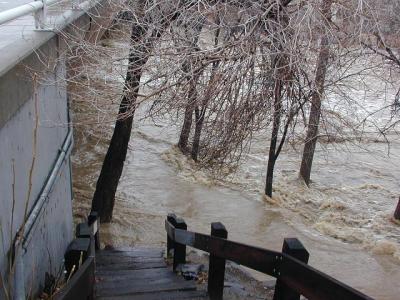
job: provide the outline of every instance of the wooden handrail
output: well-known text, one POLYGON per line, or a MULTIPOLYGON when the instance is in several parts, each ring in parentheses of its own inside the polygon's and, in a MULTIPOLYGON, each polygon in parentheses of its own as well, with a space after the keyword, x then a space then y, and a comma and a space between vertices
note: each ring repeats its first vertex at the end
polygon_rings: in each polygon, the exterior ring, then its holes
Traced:
MULTIPOLYGON (((87 252, 81 266, 72 274, 72 276, 65 286, 54 297, 55 299, 62 300, 93 299, 94 295, 95 273, 95 254, 97 249, 99 249, 99 236, 97 218, 97 212, 91 212, 86 223, 81 223, 77 225, 76 234, 76 239, 71 244, 77 241, 82 241, 86 240, 90 243, 86 250, 87 252)), ((72 262, 65 261, 66 265, 73 263, 73 264, 78 265, 76 256, 71 257, 72 262)), ((69 251, 75 251, 80 252, 80 249, 69 249, 69 251)))
MULTIPOLYGON (((292 290, 293 294, 303 295, 309 299, 330 299, 335 300, 339 299, 344 300, 348 299, 357 300, 369 300, 373 299, 366 295, 314 268, 286 253, 269 250, 232 241, 222 238, 177 228, 173 225, 175 215, 170 215, 165 222, 165 227, 169 242, 169 247, 173 248, 174 244, 189 246, 207 252, 211 255, 229 260, 276 278, 281 282, 286 289, 292 290)), ((277 296, 276 290, 274 300, 283 299, 293 299, 293 297, 285 297, 283 292, 278 294, 283 296, 277 296)), ((303 251, 307 252, 304 248, 303 251)))
MULTIPOLYGON (((94 254, 88 257, 68 282, 62 289, 59 293, 55 295, 55 299, 60 300, 70 300, 85 299, 93 297, 93 290, 95 282, 95 259, 94 254)), ((90 252, 94 251, 94 238, 92 241, 90 248, 90 252)))
POLYGON ((282 253, 252 246, 204 234, 175 228, 172 224, 166 221, 165 225, 168 236, 177 243, 186 245, 235 262, 263 273, 274 276, 277 265, 281 260, 282 253))

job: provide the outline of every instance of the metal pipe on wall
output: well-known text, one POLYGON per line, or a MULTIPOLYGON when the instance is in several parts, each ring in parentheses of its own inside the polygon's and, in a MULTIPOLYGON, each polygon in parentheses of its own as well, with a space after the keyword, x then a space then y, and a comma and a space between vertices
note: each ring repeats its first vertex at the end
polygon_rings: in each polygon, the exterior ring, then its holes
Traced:
MULTIPOLYGON (((44 8, 44 3, 41 1, 34 1, 27 4, 23 5, 7 10, 0 12, 0 25, 1 25, 8 22, 31 13, 34 13, 44 8)), ((45 4, 50 5, 57 3, 61 0, 47 0, 45 4)))
POLYGON ((32 236, 34 226, 45 204, 48 199, 63 163, 68 156, 67 154, 70 152, 73 144, 73 136, 72 129, 69 125, 67 135, 59 152, 59 154, 53 167, 45 183, 44 187, 29 215, 21 231, 21 235, 16 240, 14 247, 15 259, 14 257, 15 268, 13 290, 13 300, 25 300, 26 298, 25 282, 23 258, 26 251, 26 246, 32 236))
POLYGON ((31 211, 25 223, 23 234, 23 247, 28 242, 31 234, 32 228, 42 209, 51 191, 57 176, 66 157, 72 146, 72 139, 73 135, 72 133, 72 129, 69 127, 68 133, 66 138, 60 151, 57 159, 47 179, 43 189, 39 197, 31 211))

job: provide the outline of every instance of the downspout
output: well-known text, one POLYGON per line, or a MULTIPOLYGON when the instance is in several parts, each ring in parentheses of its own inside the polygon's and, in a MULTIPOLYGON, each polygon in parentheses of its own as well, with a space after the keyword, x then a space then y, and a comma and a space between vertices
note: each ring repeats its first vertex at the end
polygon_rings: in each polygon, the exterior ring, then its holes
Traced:
POLYGON ((14 289, 13 298, 15 300, 24 300, 26 299, 25 290, 25 278, 24 273, 23 256, 23 252, 22 254, 23 249, 22 244, 20 239, 17 239, 14 246, 14 252, 15 256, 14 261, 15 267, 14 274, 13 291, 14 289))

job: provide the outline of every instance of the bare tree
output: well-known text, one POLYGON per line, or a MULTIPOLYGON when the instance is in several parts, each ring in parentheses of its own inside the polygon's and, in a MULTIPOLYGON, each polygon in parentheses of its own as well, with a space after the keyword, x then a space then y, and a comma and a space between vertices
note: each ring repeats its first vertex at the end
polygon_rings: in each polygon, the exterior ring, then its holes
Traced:
POLYGON ((291 101, 297 98, 294 93, 295 89, 293 87, 296 82, 296 78, 297 66, 292 61, 290 57, 292 53, 289 40, 293 39, 293 30, 289 27, 290 17, 286 6, 289 2, 279 1, 274 8, 275 22, 271 24, 267 33, 272 36, 272 45, 269 47, 276 51, 272 60, 272 71, 274 76, 271 82, 271 93, 273 100, 273 107, 272 128, 270 142, 265 189, 265 195, 272 197, 273 180, 275 165, 279 155, 285 142, 289 126, 302 105, 298 106, 298 103, 291 101), (289 107, 286 120, 281 138, 279 143, 279 134, 282 124, 282 118, 285 114, 284 109, 284 105, 285 97, 289 107))
MULTIPOLYGON (((319 130, 325 129, 338 120, 342 120, 338 127, 355 129, 355 125, 344 120, 337 111, 323 115, 322 98, 327 86, 340 86, 341 80, 350 75, 337 73, 326 84, 328 58, 338 56, 337 63, 345 59, 351 64, 351 51, 342 40, 338 40, 335 53, 330 52, 330 36, 333 30, 344 32, 347 25, 333 23, 331 10, 334 0, 297 2, 293 1, 180 1, 167 3, 155 1, 132 1, 143 4, 143 16, 138 15, 136 10, 131 12, 132 32, 128 72, 125 81, 124 91, 114 132, 96 188, 92 208, 100 211, 103 221, 111 221, 115 194, 125 158, 136 107, 141 103, 149 103, 146 117, 156 118, 171 118, 175 124, 181 124, 178 145, 182 152, 192 157, 199 167, 205 167, 220 175, 233 170, 239 165, 243 153, 249 150, 253 134, 261 129, 270 129, 268 164, 265 185, 265 194, 272 196, 273 179, 277 160, 289 137, 297 135, 304 139, 302 133, 296 132, 295 128, 300 122, 308 126, 301 175, 308 183, 319 130), (305 116, 307 112, 310 116, 307 123, 305 116)), ((393 55, 385 50, 389 58, 398 54, 392 50, 393 55)), ((354 47, 354 39, 350 45, 354 47)))
POLYGON ((333 1, 331 0, 323 0, 321 4, 321 13, 323 25, 321 29, 321 37, 319 55, 318 57, 315 75, 314 85, 311 98, 311 108, 308 123, 308 127, 306 141, 304 147, 300 171, 300 175, 308 186, 310 182, 311 169, 318 135, 318 130, 320 119, 322 98, 324 93, 325 81, 330 53, 329 42, 329 29, 332 16, 331 9, 333 1))
MULTIPOLYGON (((183 64, 183 71, 188 74, 188 83, 189 81, 187 96, 187 104, 185 109, 184 120, 181 130, 178 145, 181 150, 185 154, 189 152, 188 146, 188 142, 192 125, 193 117, 193 113, 195 109, 196 105, 197 95, 197 84, 200 77, 203 71, 199 61, 195 58, 194 60, 189 56, 187 60, 183 64)), ((192 24, 186 24, 185 28, 185 32, 187 37, 189 41, 189 51, 200 51, 200 50, 197 44, 199 39, 199 37, 205 22, 204 18, 200 18, 199 23, 194 25, 192 24), (191 32, 189 33, 188 27, 191 28, 194 27, 193 33, 191 32), (192 36, 187 36, 188 33, 192 36)))
POLYGON ((131 46, 129 58, 127 74, 125 79, 124 92, 121 102, 113 134, 102 167, 97 183, 92 203, 92 210, 98 211, 101 222, 110 222, 112 218, 112 214, 115 201, 115 195, 120 177, 121 176, 130 138, 134 114, 136 107, 140 82, 144 66, 148 60, 153 47, 157 40, 177 16, 175 11, 168 10, 164 11, 160 4, 156 3, 154 7, 150 1, 138 1, 138 12, 136 16, 137 20, 132 24, 130 44, 131 46))

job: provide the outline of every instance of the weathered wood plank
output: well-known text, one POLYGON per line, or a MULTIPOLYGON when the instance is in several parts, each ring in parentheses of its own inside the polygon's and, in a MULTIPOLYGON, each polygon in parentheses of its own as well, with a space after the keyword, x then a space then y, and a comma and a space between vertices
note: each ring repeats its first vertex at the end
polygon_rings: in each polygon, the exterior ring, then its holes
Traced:
POLYGON ((252 246, 208 235, 175 228, 172 224, 166 221, 165 226, 168 235, 176 242, 184 244, 209 253, 219 257, 224 258, 266 274, 274 276, 274 271, 281 259, 282 253, 270 250, 252 246))
POLYGON ((162 268, 166 266, 165 262, 163 258, 163 252, 161 249, 127 248, 125 252, 118 250, 107 250, 99 251, 96 257, 96 264, 98 272, 106 271, 125 270, 134 270, 143 269, 158 268, 162 268))
POLYGON ((148 253, 144 252, 135 252, 131 251, 125 252, 118 251, 106 252, 102 251, 97 253, 96 252, 96 257, 102 258, 113 257, 125 257, 144 258, 160 258, 164 257, 163 252, 155 252, 153 251, 148 253))
POLYGON ((112 283, 127 282, 129 283, 134 281, 135 283, 139 282, 143 282, 144 284, 162 279, 165 280, 169 279, 172 282, 177 281, 179 277, 166 268, 161 268, 157 269, 153 269, 133 270, 130 271, 137 271, 132 274, 120 275, 110 275, 102 276, 96 275, 96 278, 101 286, 105 284, 112 283), (163 270, 160 272, 152 272, 155 270, 163 270), (137 272, 139 271, 145 271, 143 272, 137 272))
POLYGON ((162 268, 138 269, 139 270, 108 270, 103 268, 103 270, 96 270, 96 277, 99 278, 104 278, 108 281, 110 276, 114 279, 119 279, 128 278, 133 280, 136 278, 145 278, 160 277, 162 276, 171 274, 171 270, 165 266, 162 268))
POLYGON ((205 299, 206 295, 206 291, 196 292, 196 283, 192 281, 187 281, 173 273, 167 266, 161 249, 125 248, 123 250, 119 249, 105 250, 99 251, 96 256, 96 293, 97 299, 156 299, 205 299))
POLYGON ((143 256, 158 256, 158 255, 162 256, 164 252, 164 249, 160 248, 154 248, 140 247, 136 248, 128 247, 115 247, 117 248, 112 248, 99 251, 98 252, 99 255, 104 254, 108 254, 112 255, 116 253, 121 253, 130 255, 143 256))
POLYGON ((163 258, 159 257, 137 257, 109 256, 103 256, 101 257, 97 257, 97 264, 99 265, 103 265, 124 264, 132 264, 141 262, 142 263, 151 263, 160 262, 165 264, 165 262, 163 258))
POLYGON ((130 299, 139 300, 170 300, 199 299, 209 299, 205 291, 167 291, 169 292, 153 293, 149 293, 133 295, 124 295, 118 296, 100 297, 96 299, 103 300, 132 300, 130 299))
POLYGON ((196 290, 196 285, 193 281, 178 280, 182 278, 175 276, 174 277, 164 278, 166 277, 151 280, 147 279, 143 280, 131 281, 119 281, 97 282, 96 287, 96 292, 98 296, 111 296, 136 294, 161 292, 170 291, 177 291, 196 290))
POLYGON ((180 285, 185 289, 188 287, 195 287, 196 285, 194 281, 187 281, 171 272, 170 274, 166 274, 162 277, 155 277, 149 278, 137 279, 133 281, 123 279, 123 280, 116 279, 104 280, 103 281, 99 279, 97 286, 99 290, 102 289, 112 288, 117 286, 123 288, 128 287, 142 289, 144 285, 151 285, 153 286, 162 285, 165 283, 170 285, 176 287, 176 290, 180 290, 180 285))
POLYGON ((137 270, 142 269, 159 268, 163 268, 166 266, 165 262, 161 261, 157 261, 153 262, 144 262, 118 263, 104 265, 100 264, 97 265, 97 270, 101 271, 106 270, 137 270))

